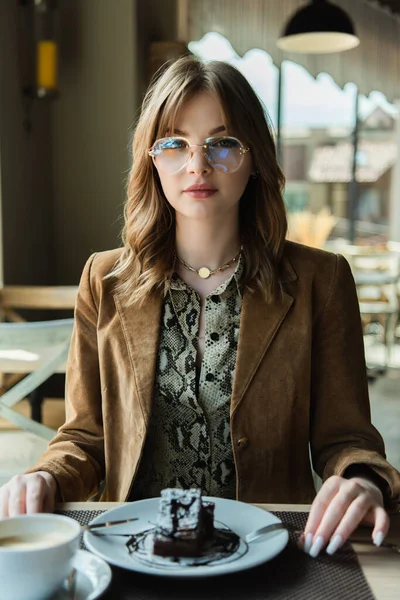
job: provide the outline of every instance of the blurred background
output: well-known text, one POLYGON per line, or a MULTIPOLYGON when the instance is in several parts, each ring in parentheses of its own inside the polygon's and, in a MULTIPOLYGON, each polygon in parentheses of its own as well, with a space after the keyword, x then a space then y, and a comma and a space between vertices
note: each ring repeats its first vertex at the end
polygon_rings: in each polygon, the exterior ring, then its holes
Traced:
MULTIPOLYGON (((42 320, 72 315, 73 299, 84 263, 91 253, 119 246, 126 178, 132 161, 131 138, 142 99, 152 74, 165 62, 189 52, 204 59, 225 60, 236 66, 249 80, 263 102, 275 135, 279 160, 287 178, 285 198, 289 215, 289 239, 345 255, 352 267, 360 302, 374 421, 387 441, 389 458, 400 467, 400 333, 399 310, 400 284, 400 0, 305 1, 297 0, 117 0, 2 0, 0 7, 0 312, 3 322, 27 322, 37 319, 31 311, 39 309, 42 320), (34 303, 33 287, 57 294, 58 301, 34 303), (338 12, 324 21, 323 12, 328 5, 338 12), (31 296, 31 303, 21 300, 23 292, 31 296), (60 301, 68 291, 69 301, 60 301)), ((59 374, 37 387, 44 410, 32 414, 36 401, 30 392, 24 401, 8 399, 7 408, 54 429, 63 419, 63 363, 58 364, 59 374)), ((10 356, 0 352, 1 383, 4 394, 22 378, 13 376, 10 356)), ((20 423, 0 403, 0 446, 6 432, 30 428, 20 423)), ((28 433, 30 449, 20 463, 2 469, 9 474, 23 468, 40 450, 36 434, 28 433)), ((42 369, 43 361, 32 359, 25 372, 42 369)))

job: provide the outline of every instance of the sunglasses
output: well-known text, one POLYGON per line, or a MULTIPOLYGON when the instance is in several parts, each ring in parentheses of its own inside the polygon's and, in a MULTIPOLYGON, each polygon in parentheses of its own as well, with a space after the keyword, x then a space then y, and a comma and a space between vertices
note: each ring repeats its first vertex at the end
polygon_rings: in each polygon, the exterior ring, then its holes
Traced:
POLYGON ((228 173, 232 173, 238 170, 242 164, 245 154, 250 151, 250 148, 244 146, 240 140, 231 136, 218 136, 207 138, 201 145, 191 144, 186 138, 174 136, 162 138, 156 141, 148 152, 157 167, 166 173, 171 174, 177 173, 187 165, 193 156, 193 152, 192 148, 201 148, 203 154, 210 166, 214 169, 228 173))

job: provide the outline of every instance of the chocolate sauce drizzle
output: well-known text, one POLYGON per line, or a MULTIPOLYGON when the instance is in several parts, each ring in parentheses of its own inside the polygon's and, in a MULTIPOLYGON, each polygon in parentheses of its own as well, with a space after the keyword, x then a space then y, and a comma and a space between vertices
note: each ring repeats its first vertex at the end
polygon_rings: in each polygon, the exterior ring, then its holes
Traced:
POLYGON ((248 544, 243 540, 227 526, 225 524, 218 522, 221 527, 215 527, 213 538, 206 543, 200 556, 192 557, 163 557, 153 554, 152 549, 152 543, 155 526, 131 536, 126 545, 130 554, 140 561, 156 568, 171 569, 179 567, 186 567, 215 566, 238 559, 245 555, 248 550, 248 544))

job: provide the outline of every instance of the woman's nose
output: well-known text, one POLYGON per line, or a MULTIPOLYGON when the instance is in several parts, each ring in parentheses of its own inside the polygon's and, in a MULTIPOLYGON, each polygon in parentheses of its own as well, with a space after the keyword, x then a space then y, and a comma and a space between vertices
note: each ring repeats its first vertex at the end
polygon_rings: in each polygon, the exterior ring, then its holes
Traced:
POLYGON ((191 147, 191 154, 188 162, 187 169, 188 173, 203 173, 211 171, 212 168, 208 162, 204 154, 202 147, 191 147))

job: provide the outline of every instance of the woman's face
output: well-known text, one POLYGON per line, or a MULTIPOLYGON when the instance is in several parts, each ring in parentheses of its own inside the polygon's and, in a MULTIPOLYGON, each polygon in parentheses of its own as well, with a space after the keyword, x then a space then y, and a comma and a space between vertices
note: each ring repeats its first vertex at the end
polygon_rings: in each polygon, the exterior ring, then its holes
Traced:
MULTIPOLYGON (((173 175, 168 173, 155 163, 165 196, 170 204, 175 209, 177 220, 188 219, 207 219, 220 220, 229 217, 237 217, 239 208, 239 201, 245 189, 252 171, 251 151, 244 154, 242 163, 238 170, 228 173, 213 168, 207 161, 200 147, 191 149, 192 155, 187 165, 173 175)), ((207 138, 217 135, 235 135, 235 131, 226 131, 219 101, 213 93, 201 92, 185 103, 177 115, 174 131, 167 134, 185 137, 192 144, 201 145, 207 138)), ((245 147, 245 140, 240 140, 245 147)))

